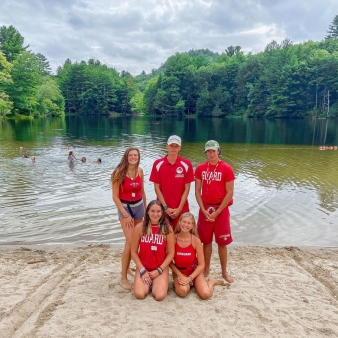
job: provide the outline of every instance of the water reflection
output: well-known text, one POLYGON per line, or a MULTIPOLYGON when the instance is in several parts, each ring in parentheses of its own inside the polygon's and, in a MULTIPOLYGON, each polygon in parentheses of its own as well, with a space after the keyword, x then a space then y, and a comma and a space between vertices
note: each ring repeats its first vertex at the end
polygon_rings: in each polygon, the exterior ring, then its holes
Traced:
MULTIPOLYGON (((126 147, 137 146, 141 149, 142 163, 146 178, 145 187, 148 200, 155 198, 152 184, 148 180, 153 161, 165 154, 164 144, 168 136, 175 133, 181 135, 184 142, 181 155, 192 160, 194 166, 205 160, 203 149, 206 139, 218 139, 223 149, 223 156, 233 167, 236 174, 235 203, 231 210, 235 242, 268 245, 302 245, 337 246, 338 184, 338 151, 318 151, 318 144, 338 145, 337 121, 320 120, 316 121, 260 120, 251 119, 161 120, 154 118, 116 118, 66 117, 62 118, 15 121, 0 120, 0 209, 2 223, 0 227, 0 243, 73 243, 104 242, 117 243, 123 240, 117 216, 117 211, 112 202, 109 178, 112 171, 119 161, 126 147), (74 150, 77 157, 87 156, 87 163, 76 162, 71 167, 67 160, 68 153, 67 146, 74 150), (36 163, 21 158, 20 145, 28 156, 36 155, 36 163), (99 157, 103 160, 101 164, 91 162, 99 157)), ((197 214, 198 209, 192 187, 189 199, 193 213, 197 214)))

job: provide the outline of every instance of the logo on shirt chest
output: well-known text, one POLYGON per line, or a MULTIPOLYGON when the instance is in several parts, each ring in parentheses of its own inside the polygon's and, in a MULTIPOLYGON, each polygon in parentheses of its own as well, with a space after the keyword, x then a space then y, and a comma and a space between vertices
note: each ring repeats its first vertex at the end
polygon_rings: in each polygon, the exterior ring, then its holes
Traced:
POLYGON ((177 167, 176 169, 176 173, 175 177, 178 178, 184 177, 184 171, 182 167, 177 167))

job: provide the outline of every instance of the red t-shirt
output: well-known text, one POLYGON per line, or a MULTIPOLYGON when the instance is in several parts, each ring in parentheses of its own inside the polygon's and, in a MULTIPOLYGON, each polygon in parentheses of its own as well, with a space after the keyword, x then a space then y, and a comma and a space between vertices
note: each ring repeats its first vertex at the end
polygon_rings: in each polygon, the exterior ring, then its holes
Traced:
MULTIPOLYGON (((170 208, 177 208, 179 205, 185 188, 185 184, 188 184, 194 181, 194 177, 192 165, 190 161, 179 156, 177 158, 175 164, 170 164, 167 159, 167 155, 163 158, 159 159, 154 162, 149 180, 154 183, 159 184, 162 193, 164 197, 165 201, 170 208)), ((184 207, 188 207, 188 199, 184 207)))
POLYGON ((149 271, 153 271, 162 264, 166 257, 166 250, 167 242, 164 236, 157 233, 158 229, 158 225, 152 225, 152 235, 142 235, 139 244, 139 257, 144 267, 149 271))
MULTIPOLYGON (((201 193, 203 201, 209 204, 220 204, 224 198, 226 194, 226 190, 225 186, 226 182, 234 181, 235 177, 231 166, 225 162, 220 159, 217 165, 210 165, 208 161, 197 166, 195 173, 195 178, 202 181, 202 189, 201 193)), ((232 205, 234 200, 231 200, 228 205, 232 205)))
POLYGON ((119 196, 120 199, 125 200, 130 202, 133 201, 140 200, 142 197, 142 191, 141 193, 142 187, 142 183, 140 175, 136 175, 138 176, 133 180, 127 176, 125 178, 123 185, 124 186, 120 185, 119 196))

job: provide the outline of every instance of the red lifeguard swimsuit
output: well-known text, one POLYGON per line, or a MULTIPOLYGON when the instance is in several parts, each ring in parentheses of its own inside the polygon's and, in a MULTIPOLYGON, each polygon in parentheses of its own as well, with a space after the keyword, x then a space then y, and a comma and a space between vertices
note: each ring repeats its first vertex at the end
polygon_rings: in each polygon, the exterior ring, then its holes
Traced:
POLYGON ((157 233, 158 231, 158 225, 152 225, 152 235, 143 235, 140 240, 139 247, 139 256, 142 263, 145 268, 149 271, 155 270, 162 264, 166 257, 166 250, 167 242, 164 236, 157 233))
POLYGON ((190 244, 186 247, 184 248, 180 246, 177 242, 178 235, 177 237, 176 235, 175 246, 175 250, 174 261, 176 266, 182 273, 183 274, 187 276, 191 275, 196 268, 198 264, 197 256, 196 255, 196 251, 192 244, 192 234, 191 236, 191 240, 190 244))

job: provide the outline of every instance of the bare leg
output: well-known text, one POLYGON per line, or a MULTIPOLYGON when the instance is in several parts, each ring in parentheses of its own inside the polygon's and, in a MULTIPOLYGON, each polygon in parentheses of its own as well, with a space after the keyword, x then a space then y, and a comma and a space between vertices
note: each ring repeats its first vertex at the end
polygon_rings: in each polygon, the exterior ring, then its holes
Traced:
POLYGON ((128 281, 127 275, 131 258, 131 246, 130 246, 133 229, 125 228, 127 227, 123 226, 122 219, 120 219, 121 226, 125 236, 126 240, 123 252, 122 251, 121 262, 122 267, 120 285, 124 288, 128 290, 132 290, 133 284, 128 281))
POLYGON ((220 285, 224 286, 225 284, 223 280, 211 278, 210 277, 208 281, 207 282, 203 274, 201 273, 195 278, 194 283, 195 288, 197 293, 201 299, 205 300, 209 298, 213 295, 213 290, 215 285, 220 285))
MULTIPOLYGON (((127 274, 133 277, 135 277, 135 269, 131 269, 130 266, 131 254, 129 258, 129 263, 127 271, 127 274)), ((135 219, 134 222, 134 226, 139 223, 142 222, 142 219, 135 219)))
POLYGON ((161 274, 153 280, 152 291, 153 297, 154 295, 155 300, 160 301, 164 300, 166 296, 168 291, 169 277, 169 269, 168 267, 164 269, 162 274, 161 274))
POLYGON ((177 295, 181 297, 185 297, 187 295, 190 290, 190 285, 180 285, 178 282, 178 277, 177 275, 173 273, 174 284, 175 292, 177 295))
POLYGON ((221 265, 222 273, 223 278, 229 283, 233 283, 234 282, 234 278, 227 272, 227 259, 228 253, 227 246, 224 246, 218 245, 218 251, 221 265))
POLYGON ((136 269, 135 277, 134 282, 134 292, 135 298, 139 299, 143 299, 147 296, 149 292, 149 288, 148 285, 145 284, 140 276, 140 273, 138 269, 136 269))
POLYGON ((203 244, 203 250, 205 261, 205 263, 204 276, 208 276, 210 272, 210 266, 212 250, 212 243, 207 243, 209 244, 203 244))

